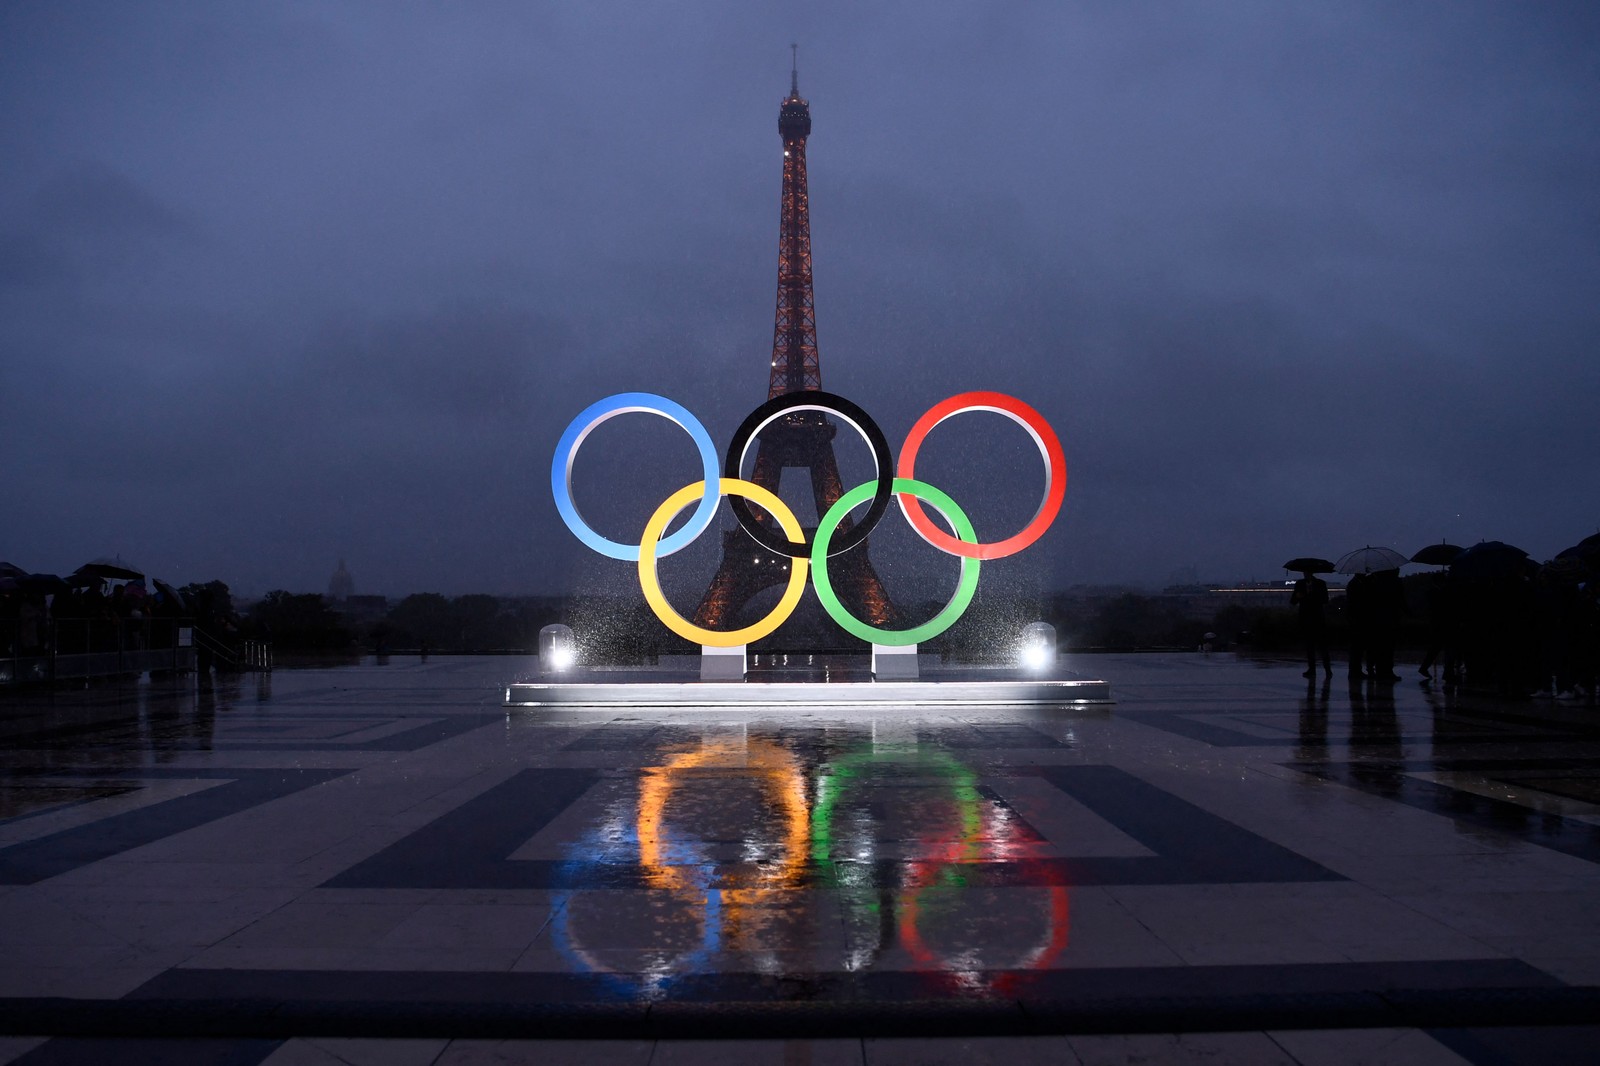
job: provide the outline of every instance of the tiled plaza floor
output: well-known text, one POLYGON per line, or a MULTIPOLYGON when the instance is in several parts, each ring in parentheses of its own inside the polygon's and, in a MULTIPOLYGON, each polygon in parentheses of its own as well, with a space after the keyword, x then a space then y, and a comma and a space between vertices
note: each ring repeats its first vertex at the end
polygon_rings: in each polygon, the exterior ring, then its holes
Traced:
POLYGON ((1401 685, 1305 684, 1296 665, 1193 654, 1088 657, 1072 665, 1110 681, 1117 705, 1057 710, 549 712, 501 707, 503 684, 528 668, 524 660, 450 657, 0 698, 0 1062, 31 1063, 846 1063, 1565 1063, 1600 1057, 1600 711, 1582 704, 1510 703, 1401 685))

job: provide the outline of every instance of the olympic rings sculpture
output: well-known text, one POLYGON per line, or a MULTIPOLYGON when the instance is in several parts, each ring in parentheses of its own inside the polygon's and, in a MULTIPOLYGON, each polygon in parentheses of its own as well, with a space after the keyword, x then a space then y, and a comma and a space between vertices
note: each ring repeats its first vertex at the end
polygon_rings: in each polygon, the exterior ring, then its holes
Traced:
POLYGON ((786 621, 803 595, 808 573, 823 609, 847 632, 881 646, 911 646, 943 633, 965 612, 975 593, 981 562, 1014 555, 1036 542, 1058 516, 1065 494, 1068 467, 1058 437, 1042 416, 1025 402, 998 392, 979 391, 957 394, 933 406, 916 421, 901 447, 897 466, 881 429, 859 406, 836 394, 815 390, 789 393, 768 400, 749 415, 734 434, 720 468, 709 433, 693 414, 672 400, 651 393, 619 393, 591 404, 570 422, 558 442, 551 466, 551 490, 563 522, 582 543, 604 556, 637 564, 641 588, 653 612, 669 629, 688 640, 710 647, 738 647, 770 634, 786 621), (601 537, 583 518, 572 497, 572 472, 578 448, 594 429, 611 418, 636 411, 666 418, 690 434, 701 459, 703 478, 669 495, 651 516, 637 545, 601 537), (915 458, 931 430, 951 417, 973 411, 995 412, 1015 422, 1030 435, 1046 465, 1046 486, 1033 517, 1018 532, 1000 541, 981 542, 965 512, 944 492, 915 478, 915 458), (763 619, 735 631, 714 631, 694 624, 677 613, 663 596, 656 572, 657 559, 685 548, 709 528, 724 495, 744 531, 769 551, 792 559, 785 588, 776 606, 763 619), (910 525, 929 544, 962 560, 957 588, 945 607, 927 623, 898 630, 875 627, 854 617, 835 594, 827 572, 828 559, 860 545, 885 514, 893 498, 910 525), (761 431, 777 419, 810 410, 838 417, 866 439, 875 465, 875 478, 848 491, 821 517, 809 544, 796 516, 773 492, 740 476, 747 453, 761 431), (867 503, 862 519, 835 538, 848 513, 867 503), (665 537, 666 528, 691 505, 695 509, 681 528, 665 537), (750 503, 768 512, 777 522, 777 531, 756 518, 750 503), (925 504, 937 511, 951 528, 947 533, 928 515, 925 504))

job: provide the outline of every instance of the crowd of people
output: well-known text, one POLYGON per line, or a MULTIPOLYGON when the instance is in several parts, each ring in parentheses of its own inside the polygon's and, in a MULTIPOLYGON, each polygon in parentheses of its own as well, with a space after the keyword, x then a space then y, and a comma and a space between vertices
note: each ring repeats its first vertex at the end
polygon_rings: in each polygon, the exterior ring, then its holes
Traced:
POLYGON ((1525 563, 1482 574, 1440 570, 1401 579, 1398 568, 1352 575, 1341 598, 1331 599, 1328 586, 1315 572, 1305 572, 1291 595, 1305 641, 1308 678, 1333 673, 1329 644, 1330 614, 1341 616, 1348 644, 1349 679, 1391 683, 1402 680, 1395 663, 1396 648, 1405 618, 1420 619, 1427 637, 1417 672, 1424 683, 1464 684, 1514 697, 1593 698, 1600 661, 1600 582, 1574 566, 1525 563))
POLYGON ((180 589, 130 573, 103 578, 90 571, 92 563, 67 578, 30 574, 0 562, 0 658, 34 658, 80 654, 163 649, 176 646, 182 629, 197 627, 226 644, 239 632, 239 621, 226 586, 217 582, 180 589))
POLYGON ((153 628, 159 628, 159 620, 185 618, 189 614, 180 598, 161 589, 150 593, 142 581, 134 580, 121 583, 97 582, 82 587, 60 588, 50 593, 24 588, 0 590, 0 623, 13 633, 14 654, 35 655, 51 650, 61 654, 151 646, 153 628))

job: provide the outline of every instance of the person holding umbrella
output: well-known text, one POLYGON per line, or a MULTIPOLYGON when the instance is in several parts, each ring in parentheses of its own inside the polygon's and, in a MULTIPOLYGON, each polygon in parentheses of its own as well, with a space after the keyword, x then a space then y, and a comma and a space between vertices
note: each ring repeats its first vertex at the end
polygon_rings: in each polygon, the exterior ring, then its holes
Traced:
POLYGON ((1405 556, 1389 548, 1368 546, 1342 555, 1335 565, 1336 571, 1351 576, 1346 586, 1345 608, 1349 620, 1350 650, 1349 676, 1352 681, 1370 677, 1374 680, 1389 681, 1400 680, 1393 672, 1393 653, 1394 631, 1398 629, 1400 588, 1397 569, 1410 561, 1405 556))
POLYGON ((1383 569, 1370 574, 1371 607, 1369 627, 1368 665, 1369 677, 1386 684, 1402 680, 1394 669, 1395 651, 1401 618, 1405 611, 1404 592, 1398 569, 1383 569))
POLYGON ((1319 648, 1325 677, 1331 677, 1332 671, 1327 637, 1325 611, 1329 598, 1327 585, 1316 574, 1333 570, 1333 564, 1325 560, 1304 557, 1291 560, 1284 568, 1301 572, 1303 576, 1295 584, 1290 603, 1298 608, 1298 621, 1306 647, 1307 667, 1302 676, 1314 679, 1319 648))
MULTIPOLYGON (((1443 679, 1447 685, 1455 685, 1458 673, 1459 621, 1460 611, 1458 586, 1443 569, 1423 577, 1420 582, 1423 609, 1428 625, 1428 644, 1418 671, 1426 685, 1433 681, 1432 667, 1443 658, 1443 679)), ((1442 541, 1425 547, 1411 557, 1413 563, 1446 567, 1463 552, 1463 548, 1442 541)))

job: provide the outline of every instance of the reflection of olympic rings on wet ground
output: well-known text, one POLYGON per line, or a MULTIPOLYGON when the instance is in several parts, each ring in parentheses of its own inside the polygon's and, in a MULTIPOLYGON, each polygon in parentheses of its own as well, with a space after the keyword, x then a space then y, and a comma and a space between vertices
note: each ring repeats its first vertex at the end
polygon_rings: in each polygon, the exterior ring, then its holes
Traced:
MULTIPOLYGON (((1047 889, 1048 909, 1046 934, 1015 959, 1002 962, 978 958, 974 950, 941 952, 929 947, 921 927, 928 921, 923 915, 924 905, 931 897, 930 911, 955 913, 953 903, 964 902, 972 907, 970 888, 958 882, 942 887, 912 885, 897 899, 900 940, 914 960, 924 969, 952 977, 957 985, 970 990, 986 987, 1007 994, 1013 993, 1023 971, 1045 969, 1067 948, 1070 926, 1068 886, 1051 884, 1047 889)), ((1016 908, 1009 906, 1004 909, 1008 920, 1013 920, 1016 908)), ((1014 893, 1024 891, 1014 887, 1006 891, 1014 893)))
MULTIPOLYGON (((774 946, 761 944, 767 909, 781 904, 801 883, 807 869, 810 814, 803 768, 792 752, 772 742, 749 738, 743 742, 708 740, 697 750, 676 753, 640 772, 636 809, 629 826, 618 811, 574 848, 565 873, 580 882, 591 866, 637 865, 646 886, 676 906, 672 913, 699 926, 697 936, 686 927, 675 937, 662 905, 652 903, 644 920, 644 933, 660 941, 650 946, 587 943, 574 912, 582 900, 597 905, 583 890, 569 891, 558 899, 552 924, 557 950, 584 970, 602 976, 610 989, 630 995, 654 996, 679 975, 705 972, 719 954, 732 950, 755 960, 758 971, 772 968, 760 955, 774 946), (720 779, 752 782, 782 826, 776 843, 782 858, 744 853, 736 863, 718 862, 713 843, 673 825, 671 808, 692 803, 693 781, 707 779, 707 771, 719 772, 720 779), (618 967, 625 958, 633 968, 618 967)), ((606 931, 592 935, 605 941, 606 931)))
POLYGON ((945 752, 920 746, 897 752, 867 752, 837 757, 820 769, 811 832, 813 862, 832 871, 833 880, 849 910, 865 918, 876 913, 878 942, 874 948, 852 952, 849 969, 869 969, 889 942, 891 929, 920 968, 947 976, 968 992, 987 988, 1004 994, 1014 990, 1020 972, 1046 968, 1066 950, 1070 928, 1068 885, 1048 885, 1045 934, 1017 957, 1002 964, 980 961, 972 950, 943 953, 928 945, 926 911, 935 915, 954 912, 958 904, 972 905, 972 898, 984 892, 967 882, 970 867, 1000 858, 1018 860, 1017 822, 981 793, 977 773, 945 752), (845 842, 837 825, 841 804, 852 789, 871 786, 873 773, 887 766, 902 774, 908 767, 921 768, 947 784, 955 818, 948 831, 917 838, 918 854, 896 862, 902 875, 898 886, 876 884, 877 864, 860 855, 835 855, 845 842))
POLYGON ((821 391, 787 393, 766 402, 745 419, 730 441, 720 477, 711 438, 698 419, 676 402, 649 393, 620 393, 591 404, 565 428, 550 466, 552 492, 563 521, 584 544, 610 558, 637 563, 641 587, 652 610, 669 629, 695 643, 732 648, 769 635, 791 615, 803 593, 808 569, 820 603, 841 627, 864 640, 886 646, 907 646, 934 638, 962 616, 975 593, 980 562, 1010 556, 1033 544, 1053 522, 1064 500, 1067 472, 1063 450, 1053 429, 1030 405, 997 392, 966 392, 937 403, 917 420, 902 446, 897 469, 881 429, 863 410, 844 398, 821 391), (704 477, 670 495, 652 514, 638 544, 619 543, 597 534, 580 513, 572 497, 572 473, 577 449, 596 426, 630 411, 656 414, 685 429, 697 447, 704 477), (1046 466, 1046 486, 1033 516, 1017 533, 997 541, 981 542, 968 516, 948 495, 914 477, 915 458, 930 432, 947 419, 973 410, 999 413, 1022 427, 1034 441, 1046 466), (765 619, 731 632, 713 631, 686 621, 665 601, 656 573, 656 559, 685 548, 710 526, 721 498, 726 495, 743 530, 768 550, 792 560, 784 593, 765 619), (962 560, 957 589, 943 610, 925 624, 898 630, 877 628, 853 617, 833 592, 827 559, 861 545, 886 512, 892 496, 912 527, 928 544, 962 560), (766 426, 807 411, 838 417, 867 440, 875 466, 874 478, 844 494, 821 518, 810 544, 792 511, 772 492, 739 476, 751 445, 766 426), (695 509, 682 527, 664 536, 669 524, 691 506, 695 509), (852 510, 866 503, 863 516, 836 537, 852 510), (926 503, 943 517, 951 532, 942 531, 926 512, 926 503), (773 523, 762 522, 751 508, 752 503, 772 516, 773 523))
POLYGON ((977 773, 945 751, 925 747, 841 754, 820 765, 810 787, 802 761, 785 746, 751 737, 743 741, 707 739, 701 748, 669 755, 640 774, 636 801, 610 805, 605 816, 572 847, 561 876, 568 887, 553 900, 552 942, 569 963, 595 976, 608 991, 631 999, 665 996, 677 978, 725 967, 736 957, 759 972, 777 972, 800 945, 815 944, 815 929, 784 929, 786 923, 814 920, 814 909, 804 902, 807 891, 826 887, 839 894, 849 931, 848 971, 873 970, 885 950, 898 941, 918 970, 961 991, 1010 994, 1030 970, 1049 968, 1068 946, 1068 886, 1050 883, 1039 893, 1006 886, 1004 908, 993 907, 995 889, 971 883, 973 873, 994 862, 1024 862, 1030 843, 1004 803, 982 791, 977 773), (698 816, 728 807, 716 789, 703 791, 703 781, 756 786, 769 832, 745 833, 735 857, 698 816), (917 804, 919 831, 900 840, 912 849, 904 855, 878 854, 884 797, 867 794, 876 786, 904 786, 909 775, 920 780, 903 802, 917 804), (996 960, 988 944, 959 941, 1002 909, 1013 934, 1020 922, 1028 935, 1003 937, 1014 953, 996 960), (927 804, 922 780, 941 782, 947 803, 927 804), (594 891, 643 887, 648 893, 594 891), (637 868, 642 885, 624 872, 637 868))
MULTIPOLYGON (((599 943, 591 945, 580 927, 593 924, 607 931, 619 921, 617 896, 580 886, 564 890, 552 899, 552 942, 562 957, 582 971, 597 975, 609 992, 628 999, 654 996, 679 975, 703 971, 721 947, 722 935, 721 898, 714 892, 671 893, 669 897, 680 902, 683 916, 699 923, 698 933, 687 929, 675 941, 660 934, 672 932, 670 924, 662 922, 660 904, 652 899, 643 920, 658 942, 647 946, 628 945, 621 951, 610 942, 606 932, 599 933, 599 943)), ((620 818, 614 824, 597 826, 571 847, 571 858, 562 868, 563 877, 582 885, 591 880, 600 868, 632 865, 638 847, 637 829, 620 818)))
POLYGON ((726 904, 758 903, 766 893, 798 886, 805 871, 810 817, 804 772, 794 754, 780 745, 751 738, 741 743, 709 743, 702 749, 670 756, 662 766, 645 768, 639 784, 637 835, 640 862, 647 881, 654 887, 697 891, 720 890, 726 904), (779 812, 783 828, 783 858, 780 863, 757 862, 744 869, 730 871, 714 879, 706 858, 668 832, 667 809, 683 777, 703 768, 737 769, 757 782, 767 802, 779 812), (685 873, 693 869, 698 877, 685 873))

